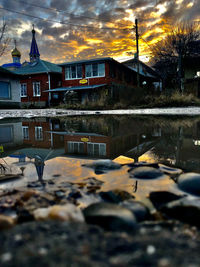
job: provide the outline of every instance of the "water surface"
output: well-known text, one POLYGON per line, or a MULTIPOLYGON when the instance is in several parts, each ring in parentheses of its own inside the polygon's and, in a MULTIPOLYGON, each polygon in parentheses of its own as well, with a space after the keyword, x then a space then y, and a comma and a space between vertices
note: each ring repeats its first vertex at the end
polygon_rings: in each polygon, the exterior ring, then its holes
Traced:
POLYGON ((39 156, 45 163, 43 175, 44 180, 56 179, 58 181, 81 181, 88 177, 95 177, 105 182, 101 190, 106 191, 112 189, 120 188, 136 195, 139 199, 147 195, 150 191, 167 190, 172 192, 177 190, 173 180, 166 178, 148 181, 138 180, 129 177, 128 166, 124 166, 119 170, 111 171, 102 175, 95 174, 93 169, 86 168, 81 166, 84 163, 90 162, 96 159, 114 159, 122 155, 130 158, 135 161, 159 162, 171 166, 180 168, 185 171, 200 172, 200 117, 176 117, 124 116, 100 116, 53 118, 37 118, 33 119, 1 120, 0 125, 0 164, 6 167, 6 171, 1 168, 1 173, 24 173, 23 177, 19 179, 0 183, 0 188, 13 188, 23 186, 32 181, 36 181, 38 178, 35 165, 35 158, 39 156))

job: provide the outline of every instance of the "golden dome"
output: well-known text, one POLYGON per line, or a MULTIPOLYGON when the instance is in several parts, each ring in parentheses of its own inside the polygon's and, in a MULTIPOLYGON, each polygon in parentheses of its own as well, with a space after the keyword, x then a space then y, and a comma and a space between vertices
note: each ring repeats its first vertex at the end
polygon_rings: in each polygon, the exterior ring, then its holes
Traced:
POLYGON ((21 54, 19 50, 15 47, 12 52, 12 54, 11 52, 13 58, 13 56, 16 57, 21 57, 21 54))

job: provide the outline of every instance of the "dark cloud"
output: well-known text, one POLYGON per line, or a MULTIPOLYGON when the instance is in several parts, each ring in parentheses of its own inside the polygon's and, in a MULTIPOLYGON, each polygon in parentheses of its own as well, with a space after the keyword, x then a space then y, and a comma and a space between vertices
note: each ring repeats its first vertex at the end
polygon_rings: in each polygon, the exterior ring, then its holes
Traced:
MULTIPOLYGON (((27 4, 20 0, 0 0, 0 6, 11 10, 25 13, 34 17, 30 17, 6 11, 0 10, 1 17, 4 16, 8 26, 8 34, 12 39, 16 38, 18 45, 23 55, 22 60, 28 60, 28 56, 32 34, 31 35, 32 24, 35 24, 36 36, 41 57, 47 60, 56 61, 60 61, 105 56, 120 56, 120 54, 131 56, 135 53, 135 35, 134 30, 122 30, 122 28, 131 28, 134 23, 134 17, 138 18, 140 35, 148 42, 158 39, 161 35, 157 28, 164 29, 168 25, 174 25, 180 21, 189 20, 191 21, 200 18, 200 7, 199 0, 183 0, 181 4, 177 4, 175 0, 100 0, 102 1, 86 0, 24 0, 27 4), (115 30, 103 29, 99 28, 100 24, 102 28, 111 27, 115 27, 115 30), (159 13, 161 5, 165 6, 164 12, 159 13), (129 15, 131 10, 134 16, 130 19, 129 15), (89 26, 85 28, 77 25, 89 26), (63 24, 55 24, 56 21, 63 24), (39 17, 44 19, 36 18, 39 17)), ((1 60, 5 62, 8 61, 8 55, 1 60)), ((11 41, 10 50, 12 49, 13 44, 11 41)))

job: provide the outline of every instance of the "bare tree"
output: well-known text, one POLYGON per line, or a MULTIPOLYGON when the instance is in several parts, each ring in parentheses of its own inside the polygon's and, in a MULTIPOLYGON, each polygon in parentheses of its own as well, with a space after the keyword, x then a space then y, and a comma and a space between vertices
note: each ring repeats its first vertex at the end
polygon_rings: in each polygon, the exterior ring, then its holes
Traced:
POLYGON ((182 23, 173 28, 171 28, 169 32, 164 39, 156 43, 152 48, 152 52, 153 58, 152 62, 155 68, 160 74, 164 81, 164 84, 166 87, 173 86, 177 83, 177 69, 180 64, 180 60, 190 55, 192 51, 192 43, 200 39, 200 33, 199 29, 195 24, 187 23, 182 23))
POLYGON ((8 46, 10 40, 7 36, 6 34, 7 30, 7 26, 4 20, 2 23, 2 26, 0 28, 0 57, 4 54, 8 46))

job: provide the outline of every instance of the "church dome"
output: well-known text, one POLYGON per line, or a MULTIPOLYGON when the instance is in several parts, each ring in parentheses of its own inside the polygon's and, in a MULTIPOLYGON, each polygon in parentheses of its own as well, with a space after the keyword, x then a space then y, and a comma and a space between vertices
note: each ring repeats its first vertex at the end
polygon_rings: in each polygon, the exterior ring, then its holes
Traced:
POLYGON ((12 52, 11 55, 12 53, 12 57, 21 57, 21 54, 19 50, 15 47, 12 52))

